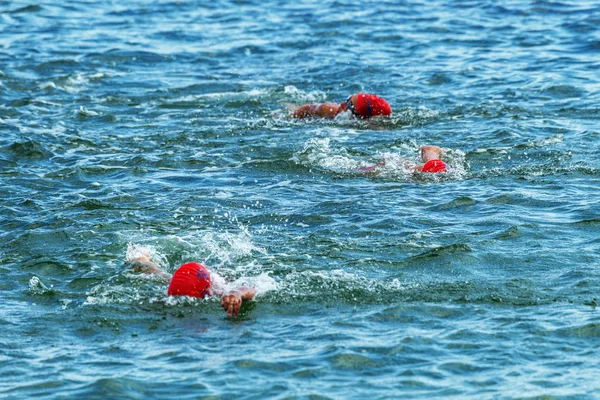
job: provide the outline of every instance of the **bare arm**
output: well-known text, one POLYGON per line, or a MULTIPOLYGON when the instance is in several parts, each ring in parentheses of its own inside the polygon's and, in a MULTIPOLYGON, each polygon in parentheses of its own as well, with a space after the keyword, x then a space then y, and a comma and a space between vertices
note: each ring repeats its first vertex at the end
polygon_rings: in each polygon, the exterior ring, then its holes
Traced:
POLYGON ((164 271, 155 263, 147 256, 140 256, 130 261, 130 265, 132 269, 133 269, 137 272, 148 274, 156 274, 167 279, 171 279, 171 275, 164 271))
POLYGON ((333 103, 324 103, 320 104, 310 104, 304 105, 295 110, 292 116, 295 118, 334 118, 340 111, 340 105, 333 103))
POLYGON ((373 172, 377 167, 381 167, 385 166, 385 160, 381 160, 375 164, 370 166, 360 168, 360 171, 366 173, 373 172))
POLYGON ((221 300, 221 304, 225 311, 227 311, 227 315, 233 317, 237 317, 243 301, 247 301, 253 299, 256 293, 255 289, 250 287, 242 287, 235 289, 222 296, 221 300))

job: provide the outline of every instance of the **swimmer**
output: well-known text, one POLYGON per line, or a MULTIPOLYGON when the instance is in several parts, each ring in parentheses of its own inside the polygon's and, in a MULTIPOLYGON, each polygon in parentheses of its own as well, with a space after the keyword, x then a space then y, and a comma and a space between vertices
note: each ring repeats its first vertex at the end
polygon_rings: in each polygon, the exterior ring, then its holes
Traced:
POLYGON ((350 111, 352 115, 360 119, 366 119, 377 116, 381 116, 390 117, 392 110, 390 104, 384 99, 373 94, 359 93, 349 97, 346 101, 339 104, 335 103, 308 104, 301 106, 294 111, 292 115, 295 118, 324 118, 333 119, 339 114, 346 111, 350 111))
POLYGON ((414 169, 415 172, 421 172, 434 173, 447 172, 449 166, 444 162, 441 159, 443 152, 441 148, 437 146, 426 145, 421 147, 421 156, 423 163, 415 166, 414 169))
MULTIPOLYGON (((411 166, 415 173, 421 172, 428 173, 434 173, 447 172, 449 167, 441 158, 443 156, 443 152, 441 148, 437 146, 426 145, 421 147, 421 158, 423 163, 411 166)), ((385 165, 385 159, 376 164, 368 167, 361 168, 361 172, 373 172, 378 167, 385 165)))
POLYGON ((168 295, 175 296, 188 296, 200 298, 215 295, 221 295, 221 305, 230 317, 237 317, 243 302, 254 299, 256 291, 250 287, 241 287, 223 294, 218 292, 212 285, 210 274, 206 267, 196 262, 191 262, 185 263, 178 268, 172 276, 158 267, 158 265, 152 261, 149 254, 145 254, 128 261, 133 269, 138 272, 149 274, 155 274, 162 277, 166 280, 170 280, 168 291, 168 295))

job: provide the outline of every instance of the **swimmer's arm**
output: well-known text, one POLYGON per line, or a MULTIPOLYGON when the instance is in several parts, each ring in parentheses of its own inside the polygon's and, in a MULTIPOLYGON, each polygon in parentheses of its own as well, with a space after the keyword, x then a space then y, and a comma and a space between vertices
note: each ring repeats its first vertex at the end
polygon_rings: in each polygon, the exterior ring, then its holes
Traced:
POLYGON ((414 171, 415 173, 420 172, 422 172, 422 170, 424 166, 424 164, 418 164, 414 166, 414 171))
POLYGON ((310 104, 304 105, 295 110, 292 116, 295 118, 308 118, 312 117, 321 118, 334 118, 340 111, 340 105, 333 103, 323 103, 321 104, 310 104))
MULTIPOLYGON (((364 173, 370 173, 375 172, 375 171, 378 167, 382 167, 386 165, 385 160, 383 160, 373 165, 369 166, 360 168, 360 171, 364 173)), ((424 164, 419 164, 415 165, 411 163, 407 162, 403 163, 405 170, 410 170, 412 169, 415 173, 418 172, 422 172, 422 171, 424 164)))
POLYGON ((148 258, 143 256, 131 260, 130 264, 131 268, 138 272, 148 274, 156 274, 162 277, 170 279, 171 275, 164 271, 156 264, 148 258))
POLYGON ((244 301, 251 300, 255 297, 256 291, 254 288, 248 287, 241 287, 233 291, 240 294, 240 296, 244 301))
POLYGON ((369 166, 360 168, 360 171, 365 173, 369 173, 374 171, 377 167, 381 167, 385 166, 385 160, 382 160, 380 161, 374 165, 369 166))
POLYGON ((250 287, 241 287, 233 290, 222 296, 221 300, 221 304, 225 311, 227 311, 227 315, 231 317, 237 317, 243 301, 247 301, 253 299, 256 293, 255 289, 250 287))

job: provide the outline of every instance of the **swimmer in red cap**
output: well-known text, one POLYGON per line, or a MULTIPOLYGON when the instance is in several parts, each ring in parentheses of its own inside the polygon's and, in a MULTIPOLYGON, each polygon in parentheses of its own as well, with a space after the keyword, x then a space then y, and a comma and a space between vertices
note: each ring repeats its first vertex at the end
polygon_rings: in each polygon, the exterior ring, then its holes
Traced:
POLYGON ((168 291, 168 295, 175 296, 187 296, 199 298, 215 295, 221 295, 221 305, 228 314, 228 316, 235 317, 238 315, 243 301, 252 300, 256 293, 255 289, 248 287, 241 287, 224 294, 220 294, 213 288, 210 274, 206 267, 201 264, 194 262, 185 263, 178 268, 172 276, 158 267, 151 259, 149 254, 144 254, 129 261, 134 271, 151 274, 156 274, 170 280, 168 291))
MULTIPOLYGON (((423 163, 413 166, 414 172, 434 173, 447 172, 448 170, 448 165, 443 161, 441 159, 443 152, 440 147, 428 145, 421 147, 421 156, 423 163)), ((385 159, 371 166, 361 168, 361 172, 373 172, 378 167, 385 165, 385 159)))
POLYGON ((414 167, 415 172, 421 172, 434 173, 447 172, 448 168, 448 165, 440 159, 442 157, 443 153, 442 149, 437 146, 421 146, 421 157, 424 163, 414 167))
POLYGON ((392 110, 390 104, 384 99, 373 94, 359 93, 349 97, 346 101, 339 104, 333 103, 309 104, 304 105, 295 110, 292 115, 295 118, 327 118, 332 119, 342 112, 349 111, 356 117, 362 119, 366 119, 378 116, 390 117, 392 110))

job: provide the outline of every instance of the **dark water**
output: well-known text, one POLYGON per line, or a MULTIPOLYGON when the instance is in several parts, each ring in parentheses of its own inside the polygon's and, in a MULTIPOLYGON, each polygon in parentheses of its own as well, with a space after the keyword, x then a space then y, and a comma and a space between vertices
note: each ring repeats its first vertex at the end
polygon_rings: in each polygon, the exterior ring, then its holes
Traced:
POLYGON ((599 142, 600 3, 592 1, 453 1, 443 4, 433 1, 178 1, 42 2, 0 1, 0 259, 2 302, 0 309, 0 396, 8 398, 174 398, 321 399, 372 398, 507 398, 590 399, 600 397, 598 287, 600 283, 599 142), (167 297, 165 283, 130 272, 124 261, 145 248, 169 272, 189 259, 205 262, 226 287, 241 283, 254 285, 259 293, 236 320, 226 318, 215 297, 204 301, 167 297), (339 101, 358 91, 377 93, 390 101, 395 112, 390 120, 363 122, 342 116, 333 121, 294 121, 287 117, 290 107, 308 102, 339 101), (410 175, 402 165, 416 161, 420 145, 442 145, 452 172, 433 176, 410 175), (387 163, 371 176, 356 171, 382 159, 387 163))

